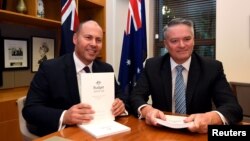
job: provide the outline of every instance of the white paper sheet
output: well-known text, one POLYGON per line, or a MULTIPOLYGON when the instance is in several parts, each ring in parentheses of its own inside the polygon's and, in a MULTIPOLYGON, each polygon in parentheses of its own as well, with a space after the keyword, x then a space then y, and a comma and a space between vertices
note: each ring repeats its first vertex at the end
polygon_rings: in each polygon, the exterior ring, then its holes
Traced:
POLYGON ((184 116, 168 115, 164 115, 166 116, 166 121, 162 120, 157 118, 156 120, 158 124, 171 128, 177 129, 186 128, 190 126, 192 123, 193 125, 193 122, 185 123, 184 120, 186 117, 184 116))

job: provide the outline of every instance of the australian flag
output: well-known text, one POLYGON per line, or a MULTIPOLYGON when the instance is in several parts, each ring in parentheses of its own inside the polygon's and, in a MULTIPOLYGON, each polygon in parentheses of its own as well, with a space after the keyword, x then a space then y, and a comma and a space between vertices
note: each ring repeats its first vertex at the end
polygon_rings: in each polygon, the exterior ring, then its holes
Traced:
POLYGON ((124 33, 122 49, 120 64, 119 73, 118 79, 122 89, 122 91, 125 97, 128 98, 128 94, 129 94, 132 88, 136 83, 137 79, 138 79, 143 68, 143 63, 145 60, 147 56, 147 47, 146 28, 145 9, 145 5, 144 0, 130 0, 129 5, 126 29, 124 33))
POLYGON ((73 36, 74 32, 75 32, 79 24, 79 21, 77 12, 76 8, 76 4, 75 0, 61 0, 61 25, 62 23, 61 29, 62 33, 60 55, 62 55, 66 53, 71 53, 74 51, 73 36))

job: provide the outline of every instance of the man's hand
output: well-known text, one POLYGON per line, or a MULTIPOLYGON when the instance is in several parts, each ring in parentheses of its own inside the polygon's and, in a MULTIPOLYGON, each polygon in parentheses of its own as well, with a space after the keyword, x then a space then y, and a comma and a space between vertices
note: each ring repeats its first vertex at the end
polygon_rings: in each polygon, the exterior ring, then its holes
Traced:
POLYGON ((149 105, 146 106, 141 109, 141 113, 144 118, 145 116, 146 124, 153 125, 155 125, 156 127, 157 123, 156 121, 155 118, 159 118, 163 120, 166 120, 165 114, 161 111, 152 107, 149 105))
POLYGON ((65 112, 63 120, 63 124, 71 125, 84 123, 91 122, 89 121, 93 119, 92 113, 93 114, 95 113, 92 109, 90 105, 82 103, 74 105, 72 107, 65 112))
POLYGON ((118 98, 116 98, 112 105, 112 109, 111 109, 114 116, 118 116, 126 112, 124 111, 126 110, 125 107, 125 105, 122 100, 121 100, 118 98))
POLYGON ((194 124, 191 126, 187 128, 192 132, 205 133, 209 132, 208 131, 208 125, 219 125, 223 124, 223 123, 219 115, 218 114, 218 113, 211 111, 213 112, 209 112, 200 114, 193 114, 188 117, 183 121, 186 122, 192 122, 192 120, 194 124))

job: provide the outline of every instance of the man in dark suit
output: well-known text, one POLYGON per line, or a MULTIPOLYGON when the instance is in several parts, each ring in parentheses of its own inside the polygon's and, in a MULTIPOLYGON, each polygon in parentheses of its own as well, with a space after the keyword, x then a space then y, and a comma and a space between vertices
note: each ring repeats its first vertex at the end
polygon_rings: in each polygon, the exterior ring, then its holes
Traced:
POLYGON ((183 121, 188 122, 194 121, 194 124, 188 127, 191 132, 206 133, 208 125, 234 124, 242 120, 243 117, 241 108, 236 98, 233 94, 229 84, 223 71, 223 67, 221 62, 212 59, 204 58, 193 52, 194 44, 194 29, 192 21, 180 18, 176 18, 169 22, 164 28, 164 44, 168 52, 164 56, 147 59, 143 72, 140 77, 130 96, 130 100, 133 112, 141 118, 145 118, 146 123, 152 125, 157 125, 155 118, 159 118, 165 120, 167 120, 162 111, 164 111, 176 113, 180 102, 176 101, 178 90, 174 87, 180 84, 175 84, 177 73, 176 67, 180 65, 185 69, 181 72, 184 86, 183 99, 183 111, 178 113, 190 115, 183 121), (152 99, 152 105, 147 104, 150 94, 152 99), (215 109, 213 110, 212 102, 215 106, 215 109))
MULTIPOLYGON (((46 61, 41 64, 38 71, 32 80, 23 111, 22 112, 28 124, 28 129, 33 133, 39 136, 42 136, 59 130, 67 126, 69 126, 88 122, 93 119, 93 114, 94 112, 89 104, 81 103, 80 100, 79 90, 78 86, 80 82, 80 73, 87 73, 82 69, 86 66, 90 67, 90 72, 113 72, 113 69, 111 65, 97 60, 96 59, 102 48, 103 32, 102 28, 94 21, 86 21, 88 22, 81 23, 77 31, 73 37, 73 42, 75 45, 75 49, 74 53, 65 55, 55 59, 46 61)), ((114 116, 117 116, 126 113, 125 105, 120 94, 118 85, 115 81, 115 96, 116 98, 113 103, 112 112, 114 116)))

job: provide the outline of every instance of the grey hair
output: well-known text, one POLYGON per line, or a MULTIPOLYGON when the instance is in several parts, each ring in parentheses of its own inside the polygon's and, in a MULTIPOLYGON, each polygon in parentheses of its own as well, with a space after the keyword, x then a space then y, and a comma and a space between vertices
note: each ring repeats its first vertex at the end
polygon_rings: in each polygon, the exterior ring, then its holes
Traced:
POLYGON ((194 35, 194 24, 192 20, 181 18, 175 18, 171 20, 168 24, 164 26, 163 31, 164 40, 166 37, 166 33, 168 29, 168 28, 173 26, 182 24, 186 25, 190 27, 193 35, 194 35))

